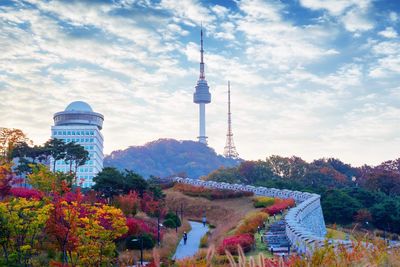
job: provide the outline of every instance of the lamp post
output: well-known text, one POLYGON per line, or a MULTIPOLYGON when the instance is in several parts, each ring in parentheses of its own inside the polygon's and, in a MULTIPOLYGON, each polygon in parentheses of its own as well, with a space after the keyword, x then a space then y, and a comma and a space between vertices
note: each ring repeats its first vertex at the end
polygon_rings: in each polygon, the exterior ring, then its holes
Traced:
POLYGON ((181 213, 181 220, 183 223, 183 203, 181 203, 180 211, 181 213))
POLYGON ((141 266, 143 266, 143 238, 141 234, 139 237, 139 239, 135 238, 137 239, 132 239, 133 242, 135 242, 139 241, 140 238, 140 258, 141 266))
POLYGON ((158 225, 157 238, 157 242, 159 248, 160 246, 160 235, 161 227, 163 227, 163 224, 160 223, 160 215, 158 215, 158 220, 157 227, 158 225))

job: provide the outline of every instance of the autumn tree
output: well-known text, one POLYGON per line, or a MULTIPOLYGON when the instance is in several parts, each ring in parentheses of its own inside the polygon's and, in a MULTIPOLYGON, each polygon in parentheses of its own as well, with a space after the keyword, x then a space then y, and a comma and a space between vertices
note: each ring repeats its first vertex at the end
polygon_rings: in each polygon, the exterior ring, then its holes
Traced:
POLYGON ((12 159, 12 154, 15 147, 19 144, 25 142, 30 142, 29 140, 21 130, 17 129, 12 129, 6 128, 2 127, 4 128, 0 128, 0 161, 6 161, 10 162, 12 159))
POLYGON ((52 204, 46 204, 42 201, 34 200, 28 200, 24 198, 15 198, 7 202, 0 202, 0 227, 1 231, 0 236, 0 243, 2 247, 2 254, 6 261, 7 265, 20 264, 18 265, 30 266, 32 258, 39 253, 40 240, 43 238, 42 231, 49 216, 49 213, 52 208, 52 204))

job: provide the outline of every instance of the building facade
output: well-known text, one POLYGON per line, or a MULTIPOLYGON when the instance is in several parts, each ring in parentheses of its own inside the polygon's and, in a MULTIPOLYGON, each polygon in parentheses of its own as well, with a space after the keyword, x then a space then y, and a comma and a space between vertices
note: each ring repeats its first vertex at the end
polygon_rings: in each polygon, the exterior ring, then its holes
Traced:
MULTIPOLYGON (((89 152, 89 160, 83 165, 78 167, 76 175, 79 183, 81 183, 82 187, 91 187, 93 184, 93 177, 102 170, 104 157, 103 150, 103 145, 104 139, 101 133, 104 117, 102 114, 94 112, 90 106, 86 103, 81 101, 75 101, 68 105, 65 110, 54 114, 54 126, 51 127, 51 137, 53 138, 62 139, 65 143, 74 142, 84 147, 89 152)), ((55 171, 70 172, 70 167, 69 163, 62 160, 57 160, 55 167, 55 171)), ((51 168, 53 168, 53 162, 51 162, 51 168)))

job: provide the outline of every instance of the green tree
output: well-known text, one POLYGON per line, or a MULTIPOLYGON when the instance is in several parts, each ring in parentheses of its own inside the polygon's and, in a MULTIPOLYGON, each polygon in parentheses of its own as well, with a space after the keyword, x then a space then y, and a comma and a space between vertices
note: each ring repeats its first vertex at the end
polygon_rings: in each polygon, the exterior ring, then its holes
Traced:
POLYGON ((64 141, 60 139, 54 138, 55 139, 51 139, 44 144, 44 153, 48 154, 49 155, 53 158, 53 171, 55 171, 55 169, 56 161, 59 160, 64 159, 66 155, 66 145, 64 141))
POLYGON ((95 183, 92 188, 97 191, 101 193, 108 198, 124 193, 125 185, 125 179, 124 175, 120 171, 115 168, 109 167, 105 167, 102 171, 97 174, 93 179, 95 183))
POLYGON ((358 200, 348 195, 341 190, 333 189, 334 190, 329 190, 323 195, 321 199, 321 203, 324 213, 325 220, 330 223, 348 224, 352 222, 354 216, 358 210, 362 208, 362 207, 358 200))

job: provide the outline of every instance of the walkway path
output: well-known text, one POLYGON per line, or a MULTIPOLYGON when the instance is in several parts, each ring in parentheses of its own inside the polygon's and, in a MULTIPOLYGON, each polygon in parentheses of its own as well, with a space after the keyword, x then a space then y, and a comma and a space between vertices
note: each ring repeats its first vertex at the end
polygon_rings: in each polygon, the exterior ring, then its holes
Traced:
POLYGON ((178 246, 175 255, 172 257, 175 259, 181 259, 195 255, 199 249, 200 241, 201 238, 206 234, 208 230, 208 226, 204 227, 202 223, 191 221, 189 221, 190 225, 191 225, 191 229, 188 233, 188 237, 186 245, 184 245, 183 237, 181 240, 178 246))

